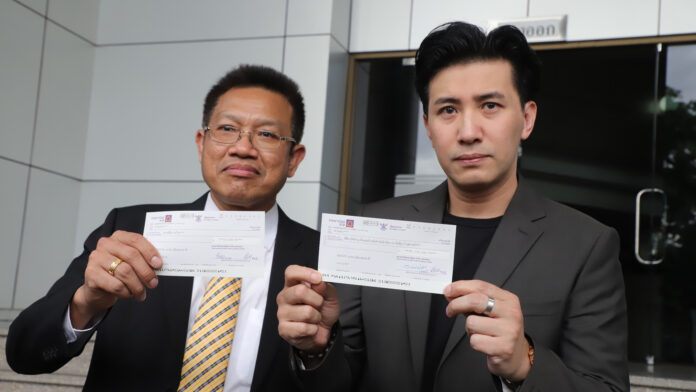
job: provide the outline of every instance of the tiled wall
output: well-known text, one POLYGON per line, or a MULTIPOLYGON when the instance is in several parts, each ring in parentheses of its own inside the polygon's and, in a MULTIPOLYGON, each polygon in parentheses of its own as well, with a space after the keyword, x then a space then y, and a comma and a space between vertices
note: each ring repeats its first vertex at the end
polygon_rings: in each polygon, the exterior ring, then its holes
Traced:
POLYGON ((686 0, 500 0, 487 2, 466 0, 353 0, 351 21, 350 52, 361 52, 416 49, 430 30, 440 24, 454 20, 463 20, 486 28, 489 20, 568 14, 567 37, 570 41, 696 33, 696 1, 686 0), (384 25, 384 21, 389 21, 388 28, 384 25))
POLYGON ((140 203, 193 201, 207 189, 201 178, 193 135, 200 126, 203 99, 209 87, 231 68, 242 63, 263 64, 285 72, 299 83, 306 100, 307 117, 304 140, 308 154, 294 178, 290 179, 279 196, 279 203, 292 218, 315 228, 321 211, 336 211, 340 152, 348 58, 350 0, 197 0, 172 2, 167 0, 0 0, 0 196, 0 305, 0 321, 13 319, 17 312, 44 294, 78 251, 89 232, 102 221, 111 207, 140 203))

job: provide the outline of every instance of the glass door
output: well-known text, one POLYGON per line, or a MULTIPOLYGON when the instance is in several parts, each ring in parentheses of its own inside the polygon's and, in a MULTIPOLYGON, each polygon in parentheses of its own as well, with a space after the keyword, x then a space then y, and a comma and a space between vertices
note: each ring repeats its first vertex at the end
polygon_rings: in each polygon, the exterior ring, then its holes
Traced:
POLYGON ((661 278, 659 290, 661 332, 657 346, 663 360, 667 362, 696 364, 696 265, 696 45, 667 45, 661 53, 664 70, 661 74, 656 133, 656 185, 664 192, 665 208, 664 218, 660 219, 659 230, 653 231, 660 241, 662 262, 658 268, 661 278))

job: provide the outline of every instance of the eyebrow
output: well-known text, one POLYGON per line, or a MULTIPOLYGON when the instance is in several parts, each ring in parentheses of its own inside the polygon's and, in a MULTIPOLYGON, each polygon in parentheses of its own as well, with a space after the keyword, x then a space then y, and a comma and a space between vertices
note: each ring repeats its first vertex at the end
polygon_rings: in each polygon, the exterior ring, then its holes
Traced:
POLYGON ((437 99, 436 99, 433 104, 436 105, 448 103, 453 104, 457 104, 461 103, 461 100, 457 98, 453 97, 442 97, 437 99))
POLYGON ((485 101, 491 99, 505 99, 505 95, 497 91, 494 91, 479 95, 474 98, 475 101, 480 102, 485 101))
MULTIPOLYGON (((474 101, 481 102, 492 99, 505 99, 505 95, 497 91, 492 91, 482 94, 478 95, 474 97, 474 101)), ((447 104, 460 104, 461 100, 458 98, 448 96, 440 97, 433 102, 434 105, 447 104)))
MULTIPOLYGON (((278 120, 267 118, 259 118, 254 121, 254 127, 263 126, 274 126, 280 128, 282 123, 278 120)), ((243 117, 230 113, 222 113, 220 116, 220 120, 230 120, 235 122, 240 123, 244 121, 243 117)))

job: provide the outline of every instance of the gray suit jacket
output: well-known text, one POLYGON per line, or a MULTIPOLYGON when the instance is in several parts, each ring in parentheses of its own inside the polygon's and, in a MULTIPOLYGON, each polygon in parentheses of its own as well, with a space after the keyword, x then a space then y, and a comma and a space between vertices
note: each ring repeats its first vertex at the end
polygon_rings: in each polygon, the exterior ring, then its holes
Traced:
MULTIPOLYGON (((573 209, 539 196, 520 179, 520 184, 474 277, 489 282, 519 296, 524 317, 525 331, 535 346, 535 362, 520 391, 629 391, 626 351, 627 323, 623 279, 618 258, 619 242, 616 231, 573 209)), ((299 380, 308 391, 352 390, 417 392, 420 388, 429 317, 430 294, 346 285, 339 287, 341 314, 337 340, 321 366, 313 371, 298 371, 299 380)), ((495 391, 498 379, 488 372, 485 355, 471 349, 465 329, 465 316, 459 315, 455 321, 436 373, 433 391, 495 391)), ((378 202, 365 207, 364 216, 441 223, 447 199, 447 184, 443 183, 432 191, 378 202)))

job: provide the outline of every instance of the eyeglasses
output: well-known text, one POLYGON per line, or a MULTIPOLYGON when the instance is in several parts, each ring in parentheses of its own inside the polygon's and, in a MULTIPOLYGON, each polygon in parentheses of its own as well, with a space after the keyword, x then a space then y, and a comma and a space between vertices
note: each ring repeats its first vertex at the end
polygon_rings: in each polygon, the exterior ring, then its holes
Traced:
POLYGON ((264 130, 243 130, 230 124, 212 124, 204 128, 204 131, 209 131, 212 139, 218 143, 227 144, 235 144, 242 138, 242 134, 249 133, 251 143, 256 149, 273 150, 278 148, 282 141, 288 141, 292 143, 296 143, 295 139, 291 137, 285 137, 281 136, 276 133, 264 130))

